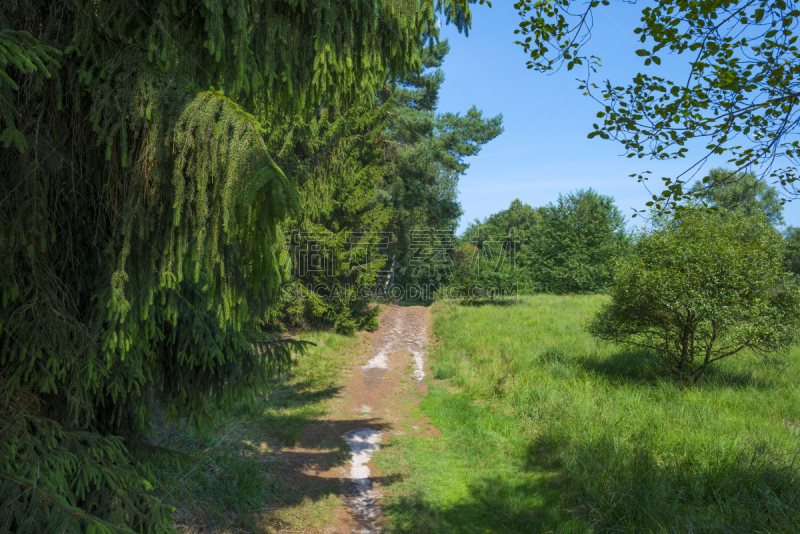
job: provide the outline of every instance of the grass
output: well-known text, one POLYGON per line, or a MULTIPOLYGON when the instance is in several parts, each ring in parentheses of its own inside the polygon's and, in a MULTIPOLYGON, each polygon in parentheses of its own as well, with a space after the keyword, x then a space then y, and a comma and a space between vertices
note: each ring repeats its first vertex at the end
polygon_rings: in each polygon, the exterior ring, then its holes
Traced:
POLYGON ((462 306, 448 301, 433 305, 436 348, 432 351, 434 380, 420 407, 442 434, 431 438, 397 437, 375 460, 381 473, 401 473, 404 480, 385 489, 383 509, 387 517, 386 532, 430 533, 571 532, 733 533, 800 532, 800 350, 786 355, 784 368, 769 367, 752 355, 717 363, 695 387, 684 389, 663 375, 647 354, 595 341, 582 327, 603 301, 603 296, 539 296, 524 298, 507 305, 462 306))
POLYGON ((363 338, 325 333, 317 333, 301 337, 318 344, 299 357, 291 373, 275 381, 266 397, 260 396, 256 402, 242 402, 228 414, 218 414, 218 423, 203 433, 191 427, 165 428, 159 433, 162 445, 183 453, 183 461, 178 465, 164 465, 158 472, 158 491, 166 502, 176 507, 176 521, 180 532, 269 532, 289 528, 304 532, 322 531, 330 516, 327 512, 341 506, 340 488, 338 480, 304 478, 299 481, 286 447, 303 446, 307 461, 332 465, 346 462, 348 457, 342 440, 332 443, 310 444, 302 443, 303 429, 310 423, 328 414, 331 400, 339 390, 354 357, 362 351, 363 338))

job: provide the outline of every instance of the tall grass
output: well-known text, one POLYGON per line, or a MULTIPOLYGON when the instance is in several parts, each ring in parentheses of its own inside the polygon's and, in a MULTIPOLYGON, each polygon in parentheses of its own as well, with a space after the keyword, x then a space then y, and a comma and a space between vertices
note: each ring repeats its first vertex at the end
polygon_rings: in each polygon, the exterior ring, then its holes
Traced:
POLYGON ((441 431, 442 437, 419 441, 403 439, 380 461, 384 470, 405 469, 406 481, 389 491, 389 529, 399 532, 800 532, 800 350, 785 355, 783 367, 767 366, 752 354, 720 362, 694 387, 684 389, 665 376, 647 354, 598 342, 585 333, 583 326, 604 300, 601 296, 533 296, 500 305, 464 306, 445 301, 435 304, 434 382, 421 408, 441 431))

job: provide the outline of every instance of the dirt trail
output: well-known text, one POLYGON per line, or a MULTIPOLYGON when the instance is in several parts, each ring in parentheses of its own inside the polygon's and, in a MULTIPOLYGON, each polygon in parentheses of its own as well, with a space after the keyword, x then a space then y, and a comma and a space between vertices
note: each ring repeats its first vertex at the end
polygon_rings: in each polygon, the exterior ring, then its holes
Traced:
MULTIPOLYGON (((423 380, 426 372, 426 349, 430 324, 430 313, 428 308, 420 306, 408 307, 385 305, 379 317, 380 325, 376 331, 368 335, 370 350, 359 357, 344 386, 338 395, 328 416, 306 428, 302 442, 318 451, 322 448, 334 449, 343 438, 349 447, 349 457, 344 461, 319 463, 307 461, 309 451, 299 448, 287 453, 297 455, 296 468, 304 475, 315 480, 340 479, 344 495, 344 507, 333 514, 323 532, 331 534, 372 534, 381 532, 380 496, 381 485, 390 482, 372 475, 371 462, 373 454, 380 454, 381 445, 385 445, 392 434, 404 433, 400 428, 408 428, 409 414, 414 404, 427 389, 423 380)), ((439 433, 424 421, 414 420, 414 433, 439 433)))
POLYGON ((422 380, 425 376, 425 348, 428 342, 430 315, 428 308, 391 306, 386 308, 380 317, 380 327, 372 334, 370 359, 352 377, 343 393, 343 408, 348 411, 372 416, 374 423, 343 434, 351 450, 351 460, 347 477, 352 481, 348 505, 361 527, 360 532, 372 534, 379 532, 379 492, 370 476, 369 462, 373 453, 380 451, 380 444, 386 441, 389 433, 398 432, 402 419, 407 417, 411 392, 406 386, 410 381, 412 388, 419 391, 425 388, 422 380))

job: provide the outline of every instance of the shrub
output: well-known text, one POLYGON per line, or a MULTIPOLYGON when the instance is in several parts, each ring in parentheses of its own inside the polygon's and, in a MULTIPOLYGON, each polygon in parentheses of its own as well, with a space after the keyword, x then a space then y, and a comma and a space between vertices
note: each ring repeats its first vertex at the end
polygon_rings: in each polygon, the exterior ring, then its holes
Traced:
POLYGON ((613 299, 590 321, 589 332, 602 339, 653 350, 669 370, 681 379, 696 382, 708 365, 721 359, 744 353, 747 348, 765 357, 796 344, 796 334, 800 321, 800 297, 795 279, 783 270, 783 242, 780 234, 762 217, 751 217, 723 210, 713 212, 689 208, 676 218, 657 220, 654 227, 640 236, 630 256, 618 262, 611 293, 613 299))
POLYGON ((445 291, 439 294, 452 298, 456 298, 465 303, 489 300, 490 301, 513 294, 516 288, 513 263, 513 251, 507 250, 504 241, 485 243, 480 247, 467 243, 459 245, 455 250, 453 256, 453 267, 451 280, 445 291))

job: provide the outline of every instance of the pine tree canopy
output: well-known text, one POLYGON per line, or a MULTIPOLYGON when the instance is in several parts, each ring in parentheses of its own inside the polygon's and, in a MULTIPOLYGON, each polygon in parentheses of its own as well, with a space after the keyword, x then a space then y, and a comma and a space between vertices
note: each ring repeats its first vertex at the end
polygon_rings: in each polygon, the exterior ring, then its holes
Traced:
POLYGON ((438 285, 443 281, 443 270, 435 273, 430 269, 420 269, 428 275, 414 275, 417 269, 411 264, 430 254, 440 254, 453 248, 453 242, 433 240, 429 246, 420 248, 411 243, 413 233, 453 235, 463 210, 457 200, 457 186, 459 178, 468 168, 467 158, 476 155, 484 145, 502 133, 502 115, 487 118, 474 106, 465 113, 437 113, 439 87, 444 82, 444 73, 440 68, 449 49, 449 43, 445 40, 424 49, 422 56, 423 71, 395 78, 392 87, 384 90, 380 96, 392 110, 386 134, 388 146, 386 151, 387 169, 378 191, 393 212, 389 228, 397 236, 390 253, 397 284, 438 285))
POLYGON ((171 416, 203 423, 209 401, 226 407, 264 385, 270 373, 289 363, 290 345, 269 339, 260 327, 276 301, 286 271, 280 223, 298 210, 294 181, 274 161, 269 142, 271 130, 309 113, 323 103, 344 103, 374 92, 390 73, 402 77, 421 68, 421 51, 435 33, 437 11, 465 30, 470 24, 468 0, 246 0, 242 1, 8 0, 0 6, 0 446, 0 532, 169 531, 170 511, 157 500, 150 483, 156 449, 147 442, 153 399, 158 398, 171 416))
POLYGON ((754 173, 739 173, 721 168, 717 168, 710 171, 707 177, 694 183, 690 191, 700 200, 708 205, 725 208, 730 211, 736 211, 749 215, 764 214, 771 225, 780 225, 784 223, 782 212, 784 207, 777 189, 766 182, 758 179, 754 173))

